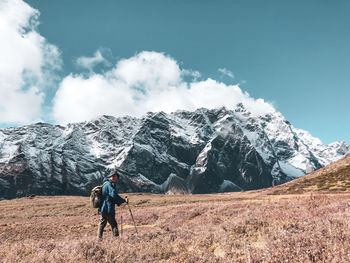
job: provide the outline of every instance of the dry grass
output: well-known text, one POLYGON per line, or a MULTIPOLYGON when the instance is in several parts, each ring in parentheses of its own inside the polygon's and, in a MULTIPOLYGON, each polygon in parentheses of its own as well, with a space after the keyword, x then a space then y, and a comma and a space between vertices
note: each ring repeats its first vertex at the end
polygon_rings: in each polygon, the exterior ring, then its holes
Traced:
POLYGON ((350 262, 350 227, 349 222, 350 194, 335 194, 267 195, 268 191, 256 191, 252 192, 209 195, 169 196, 145 194, 132 194, 130 198, 135 219, 140 233, 136 236, 130 216, 126 207, 117 209, 117 221, 123 215, 123 237, 113 238, 109 227, 106 228, 103 241, 97 241, 96 236, 98 218, 95 209, 90 208, 88 198, 62 196, 25 198, 0 201, 0 262, 217 262, 350 262))
POLYGON ((310 192, 323 192, 327 193, 332 192, 334 193, 339 192, 350 192, 350 154, 344 158, 312 173, 282 185, 276 187, 272 189, 271 194, 294 194, 310 192))
POLYGON ((89 198, 64 196, 24 198, 0 201, 0 262, 228 262, 350 262, 350 169, 350 155, 342 160, 304 177, 280 186, 262 190, 239 193, 204 195, 171 196, 147 194, 131 194, 130 198, 139 233, 135 234, 132 222, 127 207, 122 207, 117 210, 117 222, 123 216, 123 236, 114 239, 108 226, 103 241, 97 241, 96 234, 99 217, 96 210, 90 207, 89 198))

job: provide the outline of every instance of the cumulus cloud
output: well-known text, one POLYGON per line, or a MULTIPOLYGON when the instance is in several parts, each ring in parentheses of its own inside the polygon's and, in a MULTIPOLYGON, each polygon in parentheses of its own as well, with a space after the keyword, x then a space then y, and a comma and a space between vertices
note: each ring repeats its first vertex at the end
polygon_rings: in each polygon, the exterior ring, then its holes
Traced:
POLYGON ((61 63, 59 51, 56 47, 48 43, 36 30, 38 23, 39 12, 21 0, 0 0, 0 7, 0 99, 0 123, 28 123, 40 120, 42 115, 42 104, 44 100, 44 88, 46 84, 54 79, 52 72, 60 68, 61 63))
MULTIPOLYGON (((160 111, 171 112, 179 109, 194 110, 201 107, 212 108, 224 106, 231 109, 240 101, 253 113, 259 114, 272 110, 272 106, 261 99, 255 100, 241 90, 238 85, 227 85, 212 79, 203 79, 198 71, 182 68, 175 59, 163 53, 144 51, 129 58, 125 58, 118 61, 113 65, 107 60, 103 49, 99 49, 90 57, 81 57, 75 60, 77 66, 82 69, 88 69, 78 74, 70 74, 62 79, 58 85, 56 94, 52 102, 52 118, 58 123, 64 124, 70 122, 84 121, 105 114, 117 116, 129 115, 140 116, 150 111, 160 111), (111 68, 107 71, 96 74, 96 67, 101 64, 111 68)), ((48 100, 46 96, 47 91, 57 84, 58 77, 57 70, 60 70, 62 63, 59 50, 38 33, 37 27, 39 23, 39 11, 31 7, 22 0, 0 0, 0 123, 25 124, 47 119, 45 108, 50 110, 50 105, 44 102, 48 100)), ((225 68, 220 68, 218 71, 234 79, 233 73, 225 68)))
POLYGON ((149 111, 160 111, 171 112, 179 109, 194 110, 201 107, 214 108, 225 106, 230 109, 234 108, 236 104, 241 102, 254 114, 261 115, 273 110, 272 106, 263 100, 251 98, 249 94, 242 91, 238 85, 227 85, 212 79, 198 80, 199 74, 192 70, 181 69, 177 61, 171 57, 162 53, 143 51, 132 57, 120 60, 110 71, 99 74, 92 72, 87 76, 69 74, 61 83, 54 99, 53 114, 55 120, 59 123, 77 122, 91 119, 103 114, 118 116, 129 115, 140 116, 149 111), (184 80, 190 75, 192 79, 184 80))
POLYGON ((88 57, 82 56, 84 57, 79 57, 76 61, 76 65, 79 67, 87 69, 91 72, 92 72, 95 66, 99 64, 103 64, 109 67, 110 63, 102 54, 101 50, 100 49, 96 51, 93 57, 88 57))
POLYGON ((218 71, 220 73, 224 76, 226 76, 232 79, 234 79, 234 75, 233 72, 225 68, 219 68, 218 71))

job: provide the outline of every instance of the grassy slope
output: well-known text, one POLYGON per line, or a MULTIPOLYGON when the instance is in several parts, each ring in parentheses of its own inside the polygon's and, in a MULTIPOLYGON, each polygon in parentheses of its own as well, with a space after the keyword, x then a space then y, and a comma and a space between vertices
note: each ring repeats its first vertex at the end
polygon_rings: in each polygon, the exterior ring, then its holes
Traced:
POLYGON ((0 262, 288 262, 350 262, 350 194, 343 190, 346 186, 349 157, 338 163, 285 185, 263 190, 239 193, 208 195, 171 196, 144 194, 131 194, 130 198, 135 219, 140 233, 136 235, 127 207, 122 207, 117 210, 117 221, 123 216, 123 236, 116 239, 112 236, 108 225, 102 242, 95 238, 99 216, 94 208, 90 208, 88 197, 69 197, 65 196, 24 198, 0 201, 0 262), (319 189, 323 191, 307 193, 319 189), (321 181, 323 185, 319 187, 321 181))
POLYGON ((334 192, 350 192, 350 154, 348 156, 340 160, 314 172, 305 176, 292 181, 283 185, 273 188, 273 194, 292 194, 310 192, 334 192))

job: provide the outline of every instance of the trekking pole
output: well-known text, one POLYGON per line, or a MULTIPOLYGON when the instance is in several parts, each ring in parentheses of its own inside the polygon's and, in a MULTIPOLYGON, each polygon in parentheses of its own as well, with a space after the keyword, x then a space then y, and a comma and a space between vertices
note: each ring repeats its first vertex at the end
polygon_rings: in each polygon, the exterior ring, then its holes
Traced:
POLYGON ((123 221, 122 218, 123 220, 122 216, 121 214, 121 238, 123 234, 123 221))
POLYGON ((131 217, 133 221, 136 233, 138 234, 138 233, 135 222, 131 209, 128 202, 127 203, 128 207, 131 217))

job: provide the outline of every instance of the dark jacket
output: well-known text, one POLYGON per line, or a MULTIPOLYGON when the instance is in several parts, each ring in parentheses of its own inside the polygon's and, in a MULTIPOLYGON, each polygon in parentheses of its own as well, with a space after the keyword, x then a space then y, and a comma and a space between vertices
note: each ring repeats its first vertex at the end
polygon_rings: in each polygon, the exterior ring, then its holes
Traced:
POLYGON ((115 183, 114 183, 109 179, 111 178, 104 178, 103 183, 107 181, 109 181, 110 182, 105 183, 102 188, 102 193, 103 203, 99 211, 100 212, 112 215, 115 215, 115 204, 120 205, 126 201, 125 199, 119 196, 115 188, 115 183))

